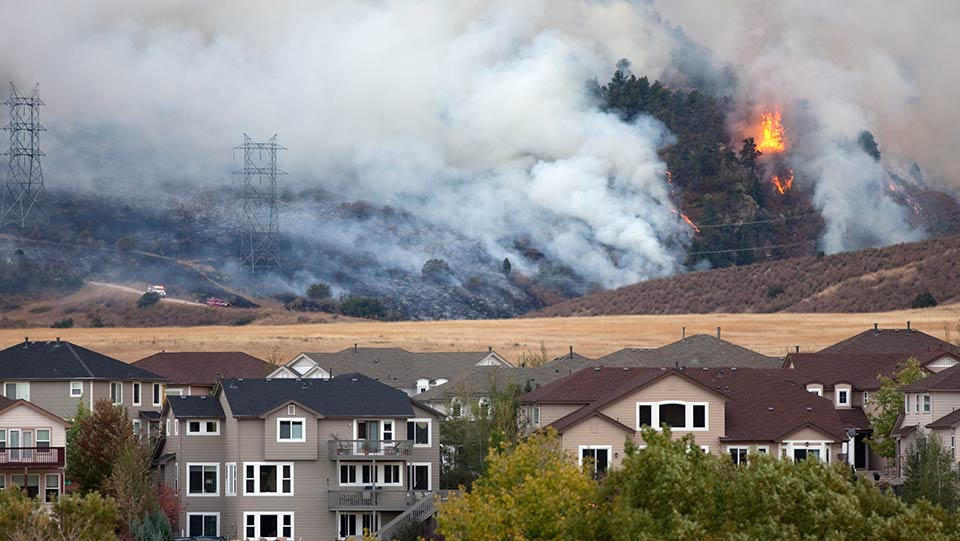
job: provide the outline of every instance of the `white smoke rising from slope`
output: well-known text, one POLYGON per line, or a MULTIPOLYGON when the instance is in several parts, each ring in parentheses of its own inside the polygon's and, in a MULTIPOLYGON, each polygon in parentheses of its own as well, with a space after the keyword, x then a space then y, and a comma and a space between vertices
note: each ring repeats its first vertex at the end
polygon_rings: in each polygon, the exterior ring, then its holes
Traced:
MULTIPOLYGON (((315 178, 324 188, 403 208, 477 238, 494 258, 508 255, 512 239, 525 234, 550 257, 609 287, 676 271, 680 242, 689 234, 672 212, 656 151, 668 138, 660 124, 644 118, 631 126, 597 109, 585 90, 588 79, 606 80, 618 58, 629 57, 638 71, 657 78, 668 64, 672 39, 646 8, 623 1, 560 0, 478 1, 173 2, 142 4, 106 1, 0 3, 0 19, 19 22, 0 35, 0 76, 20 81, 41 80, 45 109, 48 184, 80 183, 125 166, 119 180, 146 194, 157 179, 202 179, 210 184, 225 183, 233 164, 230 149, 244 131, 261 140, 277 132, 288 151, 280 158, 291 179, 315 178)), ((424 262, 420 259, 408 263, 414 271, 424 262)))
POLYGON ((922 236, 922 231, 908 226, 907 214, 883 189, 884 170, 850 144, 864 128, 873 132, 886 156, 910 155, 941 184, 960 185, 960 129, 960 111, 952 101, 960 79, 960 68, 944 56, 960 49, 960 35, 955 30, 960 21, 960 3, 950 0, 915 2, 874 2, 866 0, 835 2, 800 0, 733 0, 715 4, 691 0, 656 1, 656 8, 673 24, 681 26, 690 38, 708 47, 718 60, 732 64, 739 75, 740 102, 746 109, 745 116, 758 111, 748 108, 783 104, 786 127, 791 128, 791 117, 813 117, 808 126, 802 126, 800 145, 795 152, 798 183, 808 179, 816 183, 814 201, 828 225, 821 245, 829 252, 914 240, 922 236))

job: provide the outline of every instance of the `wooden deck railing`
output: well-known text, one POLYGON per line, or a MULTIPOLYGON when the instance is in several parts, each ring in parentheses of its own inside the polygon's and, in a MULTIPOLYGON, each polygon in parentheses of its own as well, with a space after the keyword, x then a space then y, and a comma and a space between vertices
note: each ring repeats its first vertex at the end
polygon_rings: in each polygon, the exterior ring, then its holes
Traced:
POLYGON ((0 468, 9 469, 19 469, 25 467, 43 467, 56 468, 63 467, 65 462, 64 447, 5 447, 0 449, 0 468))

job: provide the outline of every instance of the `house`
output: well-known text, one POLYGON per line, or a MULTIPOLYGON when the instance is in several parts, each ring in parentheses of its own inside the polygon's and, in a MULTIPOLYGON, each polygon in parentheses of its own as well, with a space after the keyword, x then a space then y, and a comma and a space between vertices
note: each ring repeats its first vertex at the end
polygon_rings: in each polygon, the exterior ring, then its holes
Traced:
POLYGON ((902 480, 904 457, 915 444, 918 430, 924 430, 940 439, 944 446, 952 452, 953 462, 957 465, 957 428, 960 423, 960 366, 953 366, 900 388, 904 402, 904 408, 893 431, 896 442, 896 452, 897 478, 902 480))
POLYGON ((105 399, 126 408, 136 431, 145 423, 156 424, 163 401, 163 389, 164 377, 58 338, 54 341, 24 341, 0 351, 0 380, 4 396, 11 399, 24 399, 64 419, 73 419, 80 404, 91 410, 97 400, 105 399))
MULTIPOLYGON (((905 353, 915 356, 920 356, 938 351, 943 351, 951 354, 955 357, 960 356, 960 347, 920 331, 912 328, 909 320, 905 328, 882 329, 875 322, 874 327, 821 350, 824 353, 905 353)), ((938 368, 947 368, 942 366, 938 368)))
POLYGON ((263 378, 277 366, 243 352, 168 352, 164 351, 149 356, 133 363, 134 366, 162 376, 167 380, 164 390, 166 396, 195 395, 205 395, 210 393, 220 378, 263 378))
POLYGON ((704 367, 727 368, 731 367, 746 368, 778 368, 782 362, 780 358, 767 356, 720 338, 720 327, 716 336, 701 333, 687 337, 684 329, 681 340, 656 348, 625 348, 599 358, 595 363, 600 366, 639 367, 704 367))
POLYGON ((474 367, 483 366, 493 366, 512 367, 513 365, 490 348, 484 352, 411 352, 398 348, 362 348, 356 346, 334 353, 301 353, 289 362, 273 371, 268 378, 329 378, 342 373, 360 373, 404 391, 410 396, 414 396, 459 377, 474 367))
POLYGON ((156 453, 155 467, 158 479, 174 488, 182 499, 183 508, 178 527, 182 535, 218 535, 234 539, 285 538, 321 540, 341 539, 361 535, 365 528, 389 539, 398 526, 430 518, 440 474, 439 413, 417 402, 403 392, 359 373, 346 373, 326 379, 222 379, 210 396, 169 396, 162 413, 164 432, 156 453))
POLYGON ((0 396, 0 490, 16 485, 24 489, 31 498, 42 494, 44 501, 51 502, 64 492, 64 483, 66 436, 68 425, 62 418, 23 399, 13 400, 0 396))
POLYGON ((640 427, 668 425, 675 435, 692 434, 695 442, 704 452, 730 455, 735 462, 746 460, 750 449, 795 460, 814 458, 827 462, 848 461, 847 445, 849 424, 830 402, 776 376, 770 370, 742 368, 631 368, 596 367, 585 369, 521 396, 521 406, 536 411, 531 414, 540 427, 553 427, 560 435, 563 447, 583 461, 588 458, 597 475, 619 465, 624 455, 624 444, 628 438, 641 450, 645 445, 640 432, 640 427))

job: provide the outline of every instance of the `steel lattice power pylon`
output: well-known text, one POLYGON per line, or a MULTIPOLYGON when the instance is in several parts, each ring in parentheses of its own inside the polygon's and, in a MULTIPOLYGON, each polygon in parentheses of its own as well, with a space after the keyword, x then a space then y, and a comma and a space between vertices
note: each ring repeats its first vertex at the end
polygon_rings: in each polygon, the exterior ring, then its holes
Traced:
POLYGON ((40 133, 46 129, 39 123, 39 107, 45 104, 39 97, 39 85, 35 86, 30 96, 24 96, 19 94, 14 84, 10 82, 10 97, 3 103, 10 108, 10 121, 4 128, 10 135, 10 146, 6 154, 8 158, 8 173, 0 207, 0 227, 11 224, 21 228, 25 227, 29 214, 37 206, 44 193, 44 185, 40 158, 44 155, 39 146, 40 133))
POLYGON ((244 133, 244 143, 235 150, 244 150, 244 168, 234 174, 243 176, 242 201, 243 214, 239 232, 241 264, 249 270, 255 272, 279 269, 281 265, 279 239, 279 228, 277 194, 277 176, 287 174, 277 169, 277 151, 287 149, 277 144, 276 134, 266 142, 260 143, 254 141, 244 133))

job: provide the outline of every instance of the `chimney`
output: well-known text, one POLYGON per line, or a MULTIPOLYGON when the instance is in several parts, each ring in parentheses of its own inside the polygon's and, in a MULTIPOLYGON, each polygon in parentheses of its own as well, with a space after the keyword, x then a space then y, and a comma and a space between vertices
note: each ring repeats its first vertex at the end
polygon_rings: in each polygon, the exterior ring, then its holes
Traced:
POLYGON ((573 345, 569 346, 569 358, 572 359, 574 358, 573 349, 573 345))
POLYGON ((907 331, 910 331, 911 329, 911 322, 909 319, 907 322, 907 331))
POLYGON ((717 339, 720 339, 721 335, 721 328, 719 325, 717 328, 717 339))
POLYGON ((29 337, 25 336, 24 341, 24 347, 27 347, 29 343, 29 337))
POLYGON ((354 353, 358 353, 358 345, 356 342, 354 345, 354 353))
POLYGON ((878 327, 878 323, 875 322, 874 325, 874 334, 878 334, 879 330, 878 327))
POLYGON ((681 340, 685 340, 686 333, 686 329, 685 325, 682 329, 681 340))
POLYGON ((795 347, 795 352, 798 353, 800 352, 800 347, 801 346, 797 345, 795 347))
POLYGON ((491 353, 492 351, 492 346, 488 346, 488 353, 491 353))

